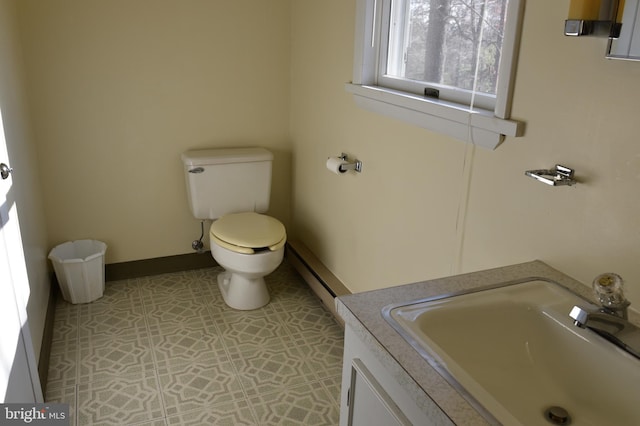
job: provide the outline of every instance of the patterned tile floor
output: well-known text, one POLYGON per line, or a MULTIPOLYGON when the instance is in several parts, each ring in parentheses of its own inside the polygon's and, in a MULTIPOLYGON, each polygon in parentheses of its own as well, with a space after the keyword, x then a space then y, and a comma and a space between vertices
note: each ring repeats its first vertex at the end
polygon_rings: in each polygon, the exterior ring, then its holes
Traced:
POLYGON ((91 304, 73 305, 61 300, 57 304, 46 401, 69 403, 73 426, 92 425, 337 425, 339 421, 339 402, 343 339, 343 331, 296 272, 286 261, 266 279, 272 299, 266 307, 253 311, 234 311, 225 305, 215 282, 219 267, 153 276, 107 283, 104 296, 91 304))

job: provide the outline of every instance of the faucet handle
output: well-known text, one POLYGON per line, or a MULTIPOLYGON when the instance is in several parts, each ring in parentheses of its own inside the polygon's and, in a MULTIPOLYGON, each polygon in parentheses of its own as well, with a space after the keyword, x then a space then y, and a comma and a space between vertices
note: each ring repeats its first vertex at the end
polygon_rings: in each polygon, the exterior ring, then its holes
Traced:
POLYGON ((618 274, 612 273, 604 273, 595 278, 592 285, 595 297, 602 307, 611 311, 623 313, 630 304, 626 299, 624 295, 623 284, 623 280, 618 274))
POLYGON ((586 310, 581 307, 576 305, 571 310, 569 315, 574 321, 574 325, 575 325, 581 328, 585 328, 585 326, 588 320, 589 314, 586 310))

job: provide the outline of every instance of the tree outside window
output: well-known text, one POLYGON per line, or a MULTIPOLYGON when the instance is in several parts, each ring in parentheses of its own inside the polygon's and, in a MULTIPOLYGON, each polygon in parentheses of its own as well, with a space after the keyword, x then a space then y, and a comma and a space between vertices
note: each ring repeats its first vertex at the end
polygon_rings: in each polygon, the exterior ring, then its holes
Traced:
POLYGON ((452 87, 459 89, 478 92, 495 96, 508 0, 394 0, 392 6, 388 58, 386 76, 452 87))

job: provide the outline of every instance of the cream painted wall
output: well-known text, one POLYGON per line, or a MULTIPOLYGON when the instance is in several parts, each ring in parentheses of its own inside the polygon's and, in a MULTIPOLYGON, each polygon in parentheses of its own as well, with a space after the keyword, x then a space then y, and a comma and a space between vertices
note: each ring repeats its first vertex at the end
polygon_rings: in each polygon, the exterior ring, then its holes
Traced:
POLYGON ((526 122, 526 136, 508 140, 494 151, 486 151, 357 108, 342 85, 351 79, 355 0, 329 0, 321 2, 299 1, 292 3, 291 134, 294 146, 294 164, 292 204, 294 231, 352 291, 362 291, 486 268, 539 259, 588 284, 596 274, 606 271, 618 272, 626 279, 628 296, 636 306, 640 304, 640 200, 637 187, 640 182, 640 149, 637 104, 640 97, 640 64, 604 60, 606 40, 594 38, 566 38, 562 31, 570 1, 527 2, 512 116, 526 122), (557 162, 575 168, 582 183, 575 187, 551 188, 525 177, 524 170, 553 167, 557 162), (363 174, 336 176, 323 169, 326 157, 344 151, 364 161, 363 174))
MULTIPOLYGON (((21 288, 17 290, 29 294, 27 305, 30 332, 36 358, 39 359, 50 287, 46 256, 48 252, 45 219, 42 202, 42 195, 35 142, 27 100, 21 51, 17 25, 16 2, 12 0, 0 0, 0 113, 3 117, 0 132, 4 132, 9 158, 0 158, 0 162, 8 163, 13 169, 11 193, 9 199, 14 202, 19 220, 23 251, 29 283, 15 282, 15 286, 29 286, 28 291, 21 288)), ((13 252, 20 247, 10 247, 13 252)))
POLYGON ((289 27, 290 17, 289 0, 248 1, 196 0, 114 0, 104 1, 58 0, 54 1, 20 0, 21 29, 42 175, 50 246, 69 240, 92 237, 108 243, 106 263, 118 262, 191 252, 191 241, 200 235, 200 226, 189 212, 180 154, 187 149, 251 145, 265 146, 275 153, 271 213, 289 225, 289 210, 291 147, 289 139, 289 27))
POLYGON ((513 114, 527 123, 525 137, 508 140, 493 153, 356 108, 343 84, 351 79, 355 0, 241 2, 213 1, 114 1, 104 2, 20 0, 19 4, 27 73, 44 185, 50 246, 67 239, 93 237, 109 243, 108 263, 189 252, 199 227, 188 212, 179 154, 194 147, 260 144, 276 151, 272 213, 285 221, 291 236, 303 240, 352 291, 361 291, 539 258, 584 282, 605 269, 619 272, 627 279, 630 298, 640 304, 640 272, 633 261, 640 255, 637 190, 640 162, 636 146, 635 103, 640 64, 604 60, 605 39, 565 38, 561 33, 569 2, 527 2, 513 114), (526 169, 552 167, 556 162, 575 167, 583 183, 575 188, 549 188, 523 176, 526 169), (363 174, 336 176, 324 169, 325 158, 343 151, 364 161, 363 174))
POLYGON ((494 152, 476 151, 464 251, 464 270, 470 270, 538 258, 589 285, 596 274, 609 271, 617 272, 625 279, 629 298, 640 311, 640 192, 640 122, 638 118, 638 100, 640 96, 640 63, 608 60, 603 58, 606 39, 577 39, 563 36, 560 31, 546 33, 539 30, 548 20, 561 21, 568 10, 568 0, 542 6, 528 1, 523 36, 513 114, 527 122, 526 138, 508 142, 494 152), (574 167, 582 184, 569 188, 554 188, 537 184, 520 173, 527 169, 552 167, 556 162, 574 167))
POLYGON ((446 275, 451 272, 451 259, 456 256, 455 234, 460 191, 464 181, 462 174, 465 146, 442 137, 356 108, 350 96, 344 89, 344 83, 350 80, 352 72, 353 46, 354 1, 307 2, 292 3, 292 92, 291 117, 294 152, 293 208, 295 232, 353 292, 403 283, 429 277, 446 275), (325 169, 326 158, 343 151, 363 161, 363 173, 357 174, 334 175, 325 169))

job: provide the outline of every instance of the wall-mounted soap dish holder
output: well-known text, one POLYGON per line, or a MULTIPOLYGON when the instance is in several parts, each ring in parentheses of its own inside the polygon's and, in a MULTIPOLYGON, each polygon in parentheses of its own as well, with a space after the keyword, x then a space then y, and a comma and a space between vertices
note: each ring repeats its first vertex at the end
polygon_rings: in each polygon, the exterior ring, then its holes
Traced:
POLYGON ((525 175, 544 183, 553 186, 571 186, 577 183, 574 179, 574 170, 561 165, 556 165, 554 169, 546 169, 525 171, 525 175))

